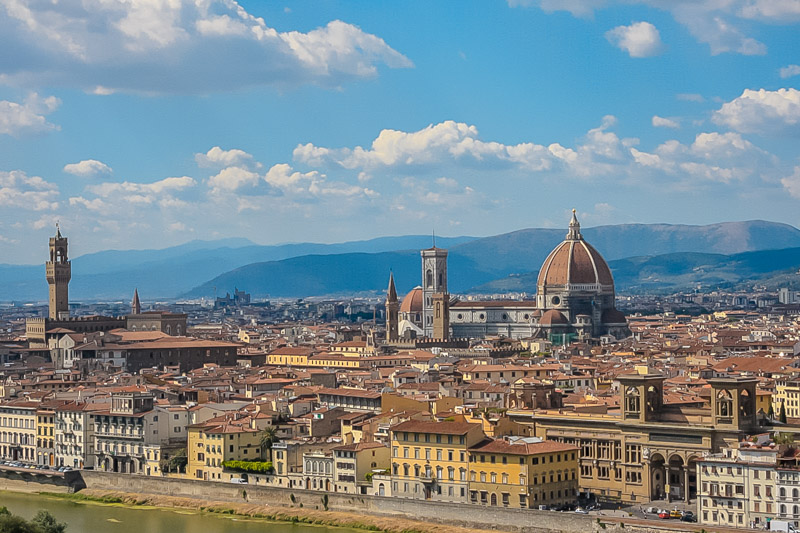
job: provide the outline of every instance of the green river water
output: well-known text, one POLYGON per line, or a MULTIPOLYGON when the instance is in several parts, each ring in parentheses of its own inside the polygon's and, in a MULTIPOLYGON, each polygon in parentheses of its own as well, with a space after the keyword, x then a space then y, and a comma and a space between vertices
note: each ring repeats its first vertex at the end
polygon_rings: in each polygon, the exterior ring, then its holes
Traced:
POLYGON ((223 516, 186 510, 178 510, 147 507, 143 508, 75 502, 41 495, 6 492, 0 492, 0 507, 5 506, 13 513, 31 519, 39 509, 49 510, 59 521, 68 523, 67 533, 271 533, 355 533, 355 530, 308 525, 273 522, 226 515, 223 516))

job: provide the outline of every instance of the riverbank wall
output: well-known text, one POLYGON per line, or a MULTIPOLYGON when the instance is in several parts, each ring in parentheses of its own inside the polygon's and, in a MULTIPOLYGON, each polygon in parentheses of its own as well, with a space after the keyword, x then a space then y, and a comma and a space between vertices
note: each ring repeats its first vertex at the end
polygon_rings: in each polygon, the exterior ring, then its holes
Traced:
POLYGON ((48 471, 32 470, 28 471, 15 469, 0 469, 0 490, 35 493, 36 492, 70 493, 79 490, 85 486, 80 472, 74 471, 61 474, 48 471))
POLYGON ((247 503, 297 508, 316 509, 394 517, 479 529, 492 529, 525 533, 541 533, 555 531, 563 531, 571 533, 587 533, 593 530, 593 517, 545 511, 515 509, 440 502, 433 503, 397 498, 322 492, 274 487, 242 485, 214 482, 138 476, 91 471, 81 471, 86 488, 94 490, 121 491, 145 494, 197 499, 209 499, 234 503, 247 503))

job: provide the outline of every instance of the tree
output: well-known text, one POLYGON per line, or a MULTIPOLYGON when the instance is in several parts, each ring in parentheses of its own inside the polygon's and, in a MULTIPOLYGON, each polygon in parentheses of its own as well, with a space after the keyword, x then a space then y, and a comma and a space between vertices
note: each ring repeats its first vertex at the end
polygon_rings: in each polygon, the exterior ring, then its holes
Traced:
POLYGON ((162 472, 176 472, 180 473, 185 471, 186 466, 188 463, 187 449, 183 448, 178 450, 167 458, 163 458, 160 462, 160 465, 162 472))
POLYGON ((786 408, 782 404, 779 418, 780 422, 784 424, 788 423, 787 422, 786 408))
POLYGON ((45 510, 39 510, 32 520, 33 525, 38 526, 42 533, 64 533, 67 527, 65 523, 58 523, 55 517, 45 510))
POLYGON ((277 436, 277 426, 267 425, 261 433, 260 444, 262 450, 262 454, 265 459, 272 460, 272 454, 271 452, 273 444, 279 440, 277 436))
POLYGON ((32 520, 28 521, 21 517, 11 514, 6 507, 0 507, 0 533, 64 533, 67 526, 63 523, 59 523, 48 511, 40 510, 32 520))
POLYGON ((769 411, 768 409, 767 416, 768 420, 772 421, 773 420, 774 420, 775 415, 774 410, 772 404, 770 404, 769 411))

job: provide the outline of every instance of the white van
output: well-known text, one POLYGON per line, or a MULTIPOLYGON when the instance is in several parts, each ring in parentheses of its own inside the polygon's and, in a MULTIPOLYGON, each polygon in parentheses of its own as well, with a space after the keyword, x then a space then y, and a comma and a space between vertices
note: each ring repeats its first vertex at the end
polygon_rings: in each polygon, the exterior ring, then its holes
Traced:
POLYGON ((245 480, 241 478, 237 477, 232 477, 230 480, 231 483, 236 484, 246 484, 249 483, 245 480))

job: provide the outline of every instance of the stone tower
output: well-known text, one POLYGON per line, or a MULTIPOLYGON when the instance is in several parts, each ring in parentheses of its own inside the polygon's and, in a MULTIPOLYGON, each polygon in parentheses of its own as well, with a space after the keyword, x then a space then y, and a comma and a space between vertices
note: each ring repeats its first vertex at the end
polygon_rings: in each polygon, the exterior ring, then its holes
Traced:
POLYGON ((131 314, 136 315, 141 314, 141 306, 139 297, 138 293, 138 289, 135 289, 131 305, 131 314))
POLYGON ((390 273, 390 277, 385 306, 386 306, 386 340, 389 342, 394 342, 398 340, 399 306, 397 294, 393 277, 393 273, 390 273))
POLYGON ((434 245, 432 248, 421 250, 422 264, 423 312, 423 332, 426 337, 433 337, 433 320, 434 312, 433 296, 437 293, 448 293, 447 284, 447 260, 448 250, 438 248, 434 245))
POLYGON ((68 239, 61 235, 58 223, 56 236, 49 239, 50 260, 46 262, 46 277, 49 287, 49 319, 54 320, 69 319, 69 309, 68 286, 71 276, 71 263, 68 259, 68 239))
POLYGON ((433 330, 432 337, 435 339, 448 340, 450 327, 449 322, 449 305, 450 295, 445 292, 438 292, 433 294, 433 330))

